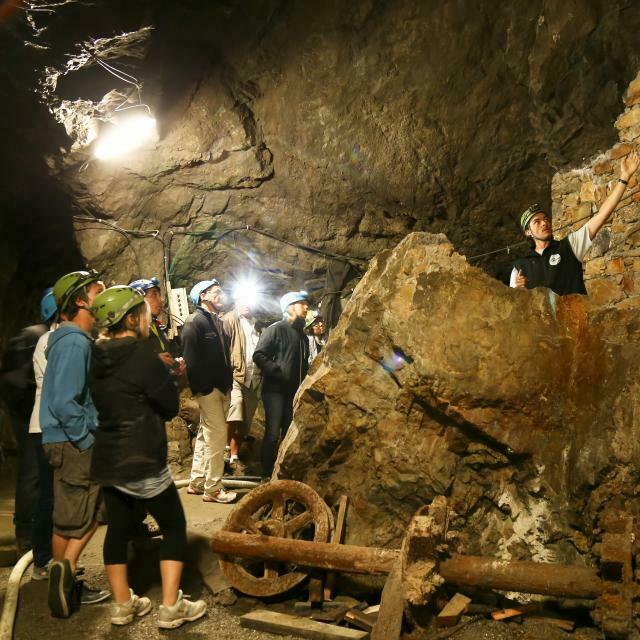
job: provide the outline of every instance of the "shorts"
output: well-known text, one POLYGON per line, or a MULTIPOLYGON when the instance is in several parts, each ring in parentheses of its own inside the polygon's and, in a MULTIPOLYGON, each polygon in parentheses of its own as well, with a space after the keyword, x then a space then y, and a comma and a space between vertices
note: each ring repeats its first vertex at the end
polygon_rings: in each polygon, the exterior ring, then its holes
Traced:
POLYGON ((95 521, 102 522, 106 521, 100 485, 90 480, 90 470, 93 451, 93 445, 82 452, 69 442, 62 443, 50 443, 43 446, 46 458, 53 470, 54 505, 53 512, 53 533, 66 538, 82 538, 87 532, 95 521))
POLYGON ((248 388, 234 380, 230 396, 230 407, 227 416, 227 422, 232 422, 243 423, 239 430, 239 435, 245 437, 248 435, 258 403, 260 391, 260 384, 255 388, 248 388))

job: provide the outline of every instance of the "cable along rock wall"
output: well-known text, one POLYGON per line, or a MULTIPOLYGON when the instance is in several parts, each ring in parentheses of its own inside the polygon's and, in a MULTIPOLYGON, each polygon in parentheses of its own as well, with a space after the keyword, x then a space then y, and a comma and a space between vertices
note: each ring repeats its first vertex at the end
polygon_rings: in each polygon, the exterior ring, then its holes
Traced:
POLYGON ((589 555, 600 525, 608 513, 637 510, 636 471, 640 463, 638 439, 638 313, 632 309, 600 308, 581 296, 557 298, 547 290, 513 290, 468 264, 442 235, 413 233, 393 249, 380 254, 358 286, 324 352, 317 358, 297 397, 294 420, 280 453, 276 475, 308 482, 332 504, 344 493, 351 497, 346 543, 398 547, 414 510, 443 493, 458 515, 451 526, 460 533, 460 551, 506 558, 575 562, 589 555))
MULTIPOLYGON (((587 256, 585 270, 585 280, 588 292, 594 303, 640 308, 640 193, 637 176, 632 176, 625 195, 616 210, 609 224, 605 226, 594 240, 593 247, 587 256)), ((624 99, 625 108, 615 122, 619 140, 612 148, 592 159, 586 166, 565 172, 558 172, 553 178, 551 191, 554 228, 565 227, 565 234, 583 225, 588 217, 600 207, 619 177, 620 160, 631 152, 640 138, 640 73, 628 86, 624 99)))

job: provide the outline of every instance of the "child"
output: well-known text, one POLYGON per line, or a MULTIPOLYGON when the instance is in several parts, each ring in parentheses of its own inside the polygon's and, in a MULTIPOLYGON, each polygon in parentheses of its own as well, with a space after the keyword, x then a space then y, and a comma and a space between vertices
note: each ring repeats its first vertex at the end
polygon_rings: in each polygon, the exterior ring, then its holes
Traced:
POLYGON ((141 507, 147 510, 157 521, 164 534, 160 552, 160 569, 162 578, 163 602, 159 609, 158 626, 164 629, 176 628, 186 622, 196 620, 206 614, 206 604, 202 601, 191 602, 185 599, 179 587, 186 548, 186 523, 183 509, 167 464, 167 442, 164 421, 173 418, 179 410, 178 390, 167 368, 148 345, 150 310, 141 293, 128 286, 114 286, 104 291, 94 302, 92 309, 99 327, 105 331, 105 337, 94 345, 92 393, 99 417, 92 468, 92 478, 102 486, 108 519, 108 527, 104 544, 104 560, 115 603, 111 619, 112 624, 125 625, 151 611, 151 600, 136 595, 129 587, 127 576, 127 543, 141 507))

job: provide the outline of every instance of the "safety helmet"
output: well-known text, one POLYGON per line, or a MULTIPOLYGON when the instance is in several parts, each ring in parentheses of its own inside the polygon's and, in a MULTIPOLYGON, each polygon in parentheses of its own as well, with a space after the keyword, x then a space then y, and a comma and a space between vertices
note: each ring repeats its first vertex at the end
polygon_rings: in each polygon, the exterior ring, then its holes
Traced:
POLYGON ((526 231, 531 220, 537 213, 543 212, 542 208, 537 202, 526 209, 521 215, 520 220, 520 224, 523 232, 526 231))
POLYGON ((315 324, 319 322, 324 322, 323 318, 320 314, 318 310, 312 310, 314 311, 308 310, 305 321, 305 330, 311 327, 315 324))
POLYGON ((45 291, 41 299, 40 306, 42 322, 47 322, 52 319, 57 312, 57 307, 55 297, 53 291, 53 287, 48 287, 45 291))
POLYGON ((280 300, 280 307, 283 314, 284 314, 288 307, 293 304, 304 301, 308 302, 309 299, 306 291, 293 291, 285 294, 280 300))
POLYGON ((53 288, 53 292, 57 307, 59 312, 64 312, 75 293, 85 286, 93 282, 97 282, 100 278, 99 274, 95 270, 89 271, 75 271, 65 275, 58 279, 53 288))
POLYGON ((117 285, 108 288, 98 295, 95 299, 90 309, 94 316, 99 328, 106 328, 114 325, 122 319, 130 310, 139 305, 144 303, 144 294, 140 291, 129 286, 121 285, 117 285))
POLYGON ((155 276, 149 279, 140 279, 130 282, 128 286, 135 289, 141 291, 144 295, 150 289, 160 287, 160 283, 158 278, 155 276))
POLYGON ((201 294, 208 289, 213 286, 220 286, 219 280, 214 279, 197 282, 192 288, 189 294, 189 298, 195 307, 199 302, 201 294))

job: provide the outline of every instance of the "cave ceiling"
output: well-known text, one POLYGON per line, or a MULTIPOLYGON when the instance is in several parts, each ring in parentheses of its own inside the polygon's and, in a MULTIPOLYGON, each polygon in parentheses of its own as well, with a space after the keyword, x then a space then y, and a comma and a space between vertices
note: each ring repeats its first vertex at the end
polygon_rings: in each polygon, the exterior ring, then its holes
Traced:
MULTIPOLYGON (((158 239, 170 240, 169 263, 174 287, 211 274, 226 280, 247 269, 267 276, 275 290, 296 286, 322 287, 327 263, 324 257, 246 230, 248 226, 309 247, 354 258, 355 274, 376 252, 394 245, 410 231, 444 232, 460 253, 470 257, 519 241, 517 213, 534 200, 550 206, 549 180, 558 169, 579 166, 615 141, 613 122, 621 110, 624 89, 640 68, 636 37, 640 16, 632 2, 570 1, 461 2, 286 0, 210 1, 34 0, 4 20, 4 49, 14 47, 2 73, 12 78, 2 91, 23 101, 23 121, 6 124, 6 156, 16 176, 32 154, 26 199, 42 198, 42 184, 56 192, 46 217, 58 216, 62 235, 74 233, 83 259, 117 281, 163 271, 163 248, 158 239), (124 96, 136 101, 135 88, 105 71, 97 58, 134 77, 141 86, 140 98, 156 119, 158 136, 153 145, 106 163, 94 157, 95 143, 124 96), (138 233, 126 236, 93 217, 138 233)), ((492 274, 503 277, 511 257, 501 252, 478 262, 492 274)))

